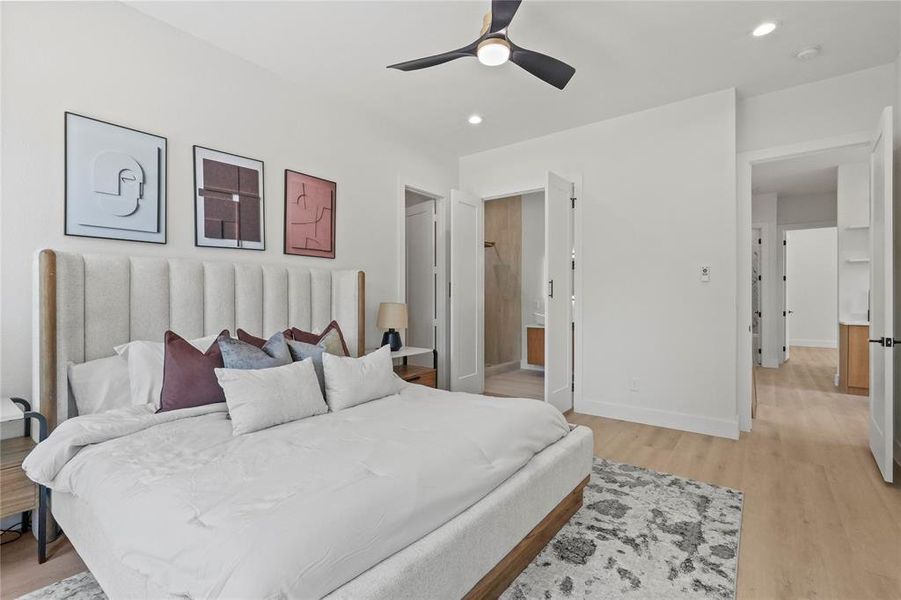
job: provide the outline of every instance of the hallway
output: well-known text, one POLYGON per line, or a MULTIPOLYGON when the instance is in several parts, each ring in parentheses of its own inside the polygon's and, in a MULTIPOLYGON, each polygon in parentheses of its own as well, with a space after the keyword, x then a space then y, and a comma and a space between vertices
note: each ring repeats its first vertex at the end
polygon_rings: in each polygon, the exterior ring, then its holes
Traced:
MULTIPOLYGON (((757 370, 758 412, 751 433, 743 433, 737 441, 578 414, 569 415, 570 422, 588 425, 595 431, 595 453, 599 456, 738 489, 745 493, 738 580, 738 599, 811 598, 857 599, 870 598, 901 598, 901 486, 884 484, 867 445, 867 397, 840 394, 832 384, 837 356, 835 350, 793 347, 790 361, 778 369, 757 370)), ((901 468, 896 466, 895 480, 901 479, 901 468)))

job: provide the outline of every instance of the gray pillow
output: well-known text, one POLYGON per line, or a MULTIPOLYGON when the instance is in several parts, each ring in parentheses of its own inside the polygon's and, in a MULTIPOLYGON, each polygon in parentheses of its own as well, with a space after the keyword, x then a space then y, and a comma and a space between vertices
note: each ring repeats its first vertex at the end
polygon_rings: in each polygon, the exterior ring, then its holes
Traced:
POLYGON ((286 365, 293 361, 283 333, 279 332, 274 335, 260 348, 246 342, 226 336, 220 336, 218 343, 222 356, 224 368, 229 369, 242 369, 246 370, 271 368, 286 365))
POLYGON ((323 347, 299 341, 289 340, 287 344, 293 360, 300 361, 308 358, 312 359, 313 364, 320 388, 324 398, 325 394, 325 383, 322 354, 326 351, 323 347))

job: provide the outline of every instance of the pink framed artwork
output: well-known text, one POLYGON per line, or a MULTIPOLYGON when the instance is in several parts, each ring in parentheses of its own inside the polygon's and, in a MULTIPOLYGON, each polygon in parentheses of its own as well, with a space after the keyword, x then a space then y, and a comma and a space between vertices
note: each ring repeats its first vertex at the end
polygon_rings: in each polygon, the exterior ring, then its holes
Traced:
POLYGON ((335 258, 335 225, 336 183, 324 179, 285 169, 285 238, 284 254, 328 258, 335 258))

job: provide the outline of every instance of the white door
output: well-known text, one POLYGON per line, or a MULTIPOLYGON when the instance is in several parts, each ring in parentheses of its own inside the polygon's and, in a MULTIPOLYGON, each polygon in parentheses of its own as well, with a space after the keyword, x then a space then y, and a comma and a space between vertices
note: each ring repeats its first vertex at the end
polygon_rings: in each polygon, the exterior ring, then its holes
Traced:
POLYGON ((783 288, 783 362, 789 360, 790 356, 790 318, 793 312, 790 308, 790 299, 788 278, 787 241, 787 232, 783 232, 782 247, 783 288))
POLYGON ((450 264, 450 311, 451 343, 450 390, 481 393, 484 387, 483 352, 483 281, 484 255, 482 251, 483 236, 481 210, 481 201, 470 194, 456 190, 451 190, 450 264))
MULTIPOLYGON (((437 272, 435 234, 435 200, 429 200, 416 203, 406 208, 405 225, 406 250, 405 254, 406 294, 406 302, 408 310, 408 327, 405 333, 404 345, 423 348, 435 348, 437 318, 436 303, 436 290, 437 272)), ((412 357, 410 362, 431 366, 433 361, 432 356, 412 357)))
POLYGON ((883 112, 872 144, 870 158, 870 206, 871 224, 870 301, 870 370, 869 391, 870 411, 869 434, 870 448, 885 481, 892 482, 893 474, 893 363, 894 334, 893 325, 893 267, 892 174, 893 162, 892 139, 892 108, 887 106, 883 112))
POLYGON ((547 265, 547 293, 545 315, 545 360, 544 369, 545 399, 562 411, 570 410, 572 406, 572 298, 573 294, 572 277, 572 245, 570 232, 571 216, 571 199, 574 195, 572 183, 548 171, 545 202, 545 253, 547 265))

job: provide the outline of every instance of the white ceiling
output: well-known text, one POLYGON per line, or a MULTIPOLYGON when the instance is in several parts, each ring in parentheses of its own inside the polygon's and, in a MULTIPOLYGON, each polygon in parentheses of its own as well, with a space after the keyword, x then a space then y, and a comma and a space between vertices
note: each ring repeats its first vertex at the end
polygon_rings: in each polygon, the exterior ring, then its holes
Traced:
POLYGON ((868 145, 846 147, 783 160, 764 163, 754 166, 752 174, 752 189, 755 194, 776 193, 781 197, 821 194, 834 194, 837 189, 837 169, 838 165, 869 161, 868 145))
POLYGON ((711 2, 588 2, 524 0, 508 32, 517 45, 549 54, 573 65, 578 71, 564 92, 551 87, 510 63, 492 69, 469 57, 421 71, 405 73, 384 68, 389 64, 465 46, 478 36, 482 17, 491 3, 487 1, 354 2, 131 2, 133 7, 297 83, 315 95, 373 115, 410 132, 429 138, 455 154, 466 154, 734 86, 745 97, 891 62, 898 54, 899 8, 897 2, 765 2, 761 1, 711 2), (762 20, 777 20, 782 25, 774 34, 756 40, 748 32, 762 20), (796 60, 793 53, 809 45, 822 45, 822 55, 809 63, 796 60), (482 126, 467 125, 466 116, 475 112, 485 115, 482 126))

